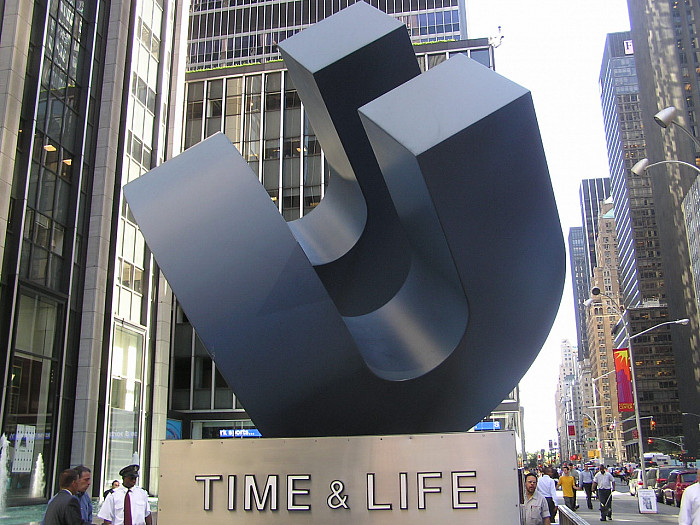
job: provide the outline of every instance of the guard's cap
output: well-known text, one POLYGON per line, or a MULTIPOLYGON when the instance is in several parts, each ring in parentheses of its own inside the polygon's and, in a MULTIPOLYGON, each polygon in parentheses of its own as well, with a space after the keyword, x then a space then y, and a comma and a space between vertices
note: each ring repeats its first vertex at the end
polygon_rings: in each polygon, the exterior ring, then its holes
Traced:
POLYGON ((125 477, 138 477, 139 465, 135 464, 133 464, 123 468, 119 471, 119 475, 124 478, 125 477))

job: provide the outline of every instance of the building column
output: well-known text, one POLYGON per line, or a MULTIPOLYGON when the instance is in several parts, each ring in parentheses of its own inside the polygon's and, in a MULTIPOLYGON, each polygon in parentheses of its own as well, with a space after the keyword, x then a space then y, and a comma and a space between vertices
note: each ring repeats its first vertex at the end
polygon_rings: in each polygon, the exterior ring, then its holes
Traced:
MULTIPOLYGON (((115 190, 116 174, 121 172, 121 161, 117 153, 122 115, 122 99, 127 58, 131 1, 112 1, 109 15, 104 72, 98 129, 89 231, 87 242, 87 257, 81 328, 71 460, 71 464, 84 464, 92 467, 96 462, 95 453, 101 454, 102 431, 97 428, 98 412, 107 408, 99 406, 101 372, 103 367, 109 367, 109 363, 102 360, 103 349, 111 331, 111 304, 107 304, 107 286, 113 286, 113 279, 108 273, 110 262, 110 246, 113 228, 112 217, 115 204, 115 190)), ((99 475, 94 474, 95 484, 100 482, 99 475)))
POLYGON ((170 287, 161 272, 158 287, 157 312, 155 343, 155 353, 153 361, 153 380, 152 384, 153 394, 152 400, 150 458, 148 463, 149 471, 148 491, 157 496, 159 484, 159 470, 160 442, 166 438, 167 415, 169 394, 168 389, 169 383, 170 349, 172 322, 172 314, 174 306, 174 299, 170 287))

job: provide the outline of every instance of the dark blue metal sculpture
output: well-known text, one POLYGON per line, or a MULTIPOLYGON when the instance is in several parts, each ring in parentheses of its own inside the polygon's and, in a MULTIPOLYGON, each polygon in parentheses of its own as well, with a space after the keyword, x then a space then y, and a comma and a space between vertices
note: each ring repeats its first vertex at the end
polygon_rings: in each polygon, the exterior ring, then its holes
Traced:
POLYGON ((315 131, 334 170, 327 195, 311 215, 286 224, 243 158, 223 135, 215 135, 125 187, 125 195, 149 245, 188 316, 221 371, 265 437, 465 431, 486 415, 513 389, 537 355, 556 316, 564 282, 565 256, 561 231, 530 92, 461 55, 421 75, 404 25, 361 2, 281 43, 280 48, 315 131))

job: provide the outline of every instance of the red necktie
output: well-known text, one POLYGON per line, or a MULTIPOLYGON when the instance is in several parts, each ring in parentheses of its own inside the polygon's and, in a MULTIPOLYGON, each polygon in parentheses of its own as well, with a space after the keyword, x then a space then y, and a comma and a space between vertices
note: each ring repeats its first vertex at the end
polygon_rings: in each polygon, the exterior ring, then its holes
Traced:
POLYGON ((124 525, 132 525, 132 516, 130 500, 130 490, 127 490, 124 501, 124 525))

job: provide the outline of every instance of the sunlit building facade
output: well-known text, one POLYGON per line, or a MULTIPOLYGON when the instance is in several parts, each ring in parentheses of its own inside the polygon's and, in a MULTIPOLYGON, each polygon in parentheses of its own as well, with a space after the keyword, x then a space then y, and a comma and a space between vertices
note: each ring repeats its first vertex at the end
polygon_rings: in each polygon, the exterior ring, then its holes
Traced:
POLYGON ((560 343, 561 357, 557 386, 554 400, 557 419, 557 428, 560 458, 564 461, 577 461, 584 450, 583 435, 583 408, 582 404, 583 398, 581 387, 581 368, 578 356, 578 349, 566 338, 560 343))
POLYGON ((612 201, 608 199, 606 203, 601 203, 596 229, 598 233, 596 245, 597 264, 593 271, 591 284, 600 288, 606 295, 595 301, 586 309, 590 352, 591 381, 595 406, 603 407, 590 410, 596 428, 595 437, 600 440, 600 450, 602 458, 615 458, 617 462, 625 459, 623 443, 623 425, 624 413, 619 412, 617 386, 614 373, 615 369, 613 333, 619 320, 619 316, 613 304, 620 304, 620 295, 618 273, 618 255, 614 208, 612 201))

